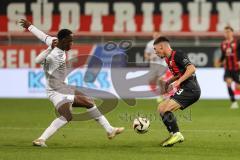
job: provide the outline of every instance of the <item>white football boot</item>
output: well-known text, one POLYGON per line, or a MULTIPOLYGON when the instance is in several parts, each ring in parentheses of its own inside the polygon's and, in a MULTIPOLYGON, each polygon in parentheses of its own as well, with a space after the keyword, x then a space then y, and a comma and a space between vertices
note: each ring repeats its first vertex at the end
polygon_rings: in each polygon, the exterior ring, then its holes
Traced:
POLYGON ((37 139, 32 142, 33 144, 33 146, 46 147, 48 146, 46 145, 44 140, 40 139, 37 139))
POLYGON ((236 101, 232 103, 230 107, 232 109, 238 109, 239 107, 239 106, 237 102, 238 101, 236 101))
POLYGON ((119 127, 121 128, 114 128, 112 132, 111 133, 107 133, 107 135, 108 139, 112 139, 117 135, 123 132, 125 128, 123 127, 119 127))

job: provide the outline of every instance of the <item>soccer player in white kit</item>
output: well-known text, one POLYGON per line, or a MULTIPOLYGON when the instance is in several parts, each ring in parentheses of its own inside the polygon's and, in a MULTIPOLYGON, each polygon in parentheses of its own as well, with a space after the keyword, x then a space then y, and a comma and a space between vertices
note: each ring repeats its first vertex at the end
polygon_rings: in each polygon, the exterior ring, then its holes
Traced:
MULTIPOLYGON (((145 60, 149 61, 150 65, 150 68, 153 72, 154 70, 152 77, 150 77, 150 86, 156 86, 159 82, 160 81, 167 78, 165 74, 161 76, 162 71, 160 69, 159 65, 161 65, 167 68, 167 65, 164 59, 162 59, 156 55, 156 53, 153 46, 155 39, 156 39, 161 36, 159 32, 153 32, 153 36, 152 34, 153 39, 149 41, 146 45, 144 52, 144 56, 145 60)), ((165 97, 161 95, 157 98, 157 102, 160 103, 165 97)))
POLYGON ((47 91, 47 95, 50 100, 54 105, 60 116, 55 119, 50 125, 42 134, 40 137, 33 141, 33 146, 47 146, 45 143, 47 139, 51 136, 60 128, 72 120, 71 107, 73 105, 77 107, 85 107, 90 116, 94 119, 104 128, 107 133, 107 137, 110 139, 114 138, 116 135, 122 133, 124 130, 123 126, 118 128, 111 126, 107 119, 101 113, 96 106, 92 98, 91 98, 76 90, 70 89, 67 86, 64 81, 67 73, 66 60, 66 51, 70 51, 73 41, 73 35, 71 31, 67 29, 63 29, 58 32, 57 37, 52 37, 44 33, 31 24, 28 20, 21 19, 19 23, 20 23, 22 27, 27 29, 31 32, 42 41, 46 43, 49 47, 38 55, 35 60, 37 64, 38 63, 42 64, 45 73, 47 85, 46 89, 47 91), (65 89, 67 90, 67 92, 61 91, 65 89), (52 83, 57 81, 57 84, 52 83))

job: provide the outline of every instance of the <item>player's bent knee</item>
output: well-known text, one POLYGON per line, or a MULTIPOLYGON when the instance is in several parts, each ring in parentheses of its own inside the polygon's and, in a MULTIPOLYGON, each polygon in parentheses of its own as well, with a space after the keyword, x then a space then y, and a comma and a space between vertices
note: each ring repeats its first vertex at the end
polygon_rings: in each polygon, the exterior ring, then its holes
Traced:
POLYGON ((226 83, 228 87, 231 87, 231 83, 226 83))
POLYGON ((62 116, 68 121, 71 121, 72 119, 72 115, 70 110, 71 104, 67 103, 65 104, 64 104, 58 108, 58 113, 62 116))
POLYGON ((226 79, 225 81, 228 87, 230 87, 232 83, 232 80, 230 79, 226 79))
POLYGON ((84 96, 80 96, 76 95, 74 101, 73 106, 83 107, 88 108, 88 109, 93 107, 94 106, 94 102, 92 98, 84 96))
POLYGON ((92 98, 87 97, 85 101, 86 105, 87 103, 86 108, 88 108, 88 109, 93 107, 95 104, 92 98))
POLYGON ((179 108, 179 105, 176 105, 169 102, 170 103, 165 104, 164 106, 159 108, 159 112, 162 114, 167 113, 165 112, 170 112, 174 111, 179 108))
POLYGON ((67 112, 64 112, 60 115, 63 116, 68 122, 72 120, 72 115, 70 111, 65 111, 67 112))
POLYGON ((165 113, 172 110, 170 108, 169 106, 166 106, 163 111, 163 113, 165 113))
POLYGON ((67 117, 65 117, 68 122, 70 122, 72 119, 72 115, 67 115, 67 117))
POLYGON ((72 119, 72 114, 63 114, 60 116, 63 116, 69 123, 72 119))
POLYGON ((166 105, 159 105, 158 110, 158 111, 161 115, 165 113, 166 107, 166 105))

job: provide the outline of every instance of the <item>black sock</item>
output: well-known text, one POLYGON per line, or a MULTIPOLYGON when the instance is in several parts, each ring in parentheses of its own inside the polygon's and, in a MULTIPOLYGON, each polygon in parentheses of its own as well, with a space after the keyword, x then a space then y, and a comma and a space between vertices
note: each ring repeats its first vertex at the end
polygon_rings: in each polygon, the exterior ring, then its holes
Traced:
POLYGON ((231 87, 228 87, 228 90, 230 98, 232 102, 236 101, 235 98, 233 91, 231 87))
POLYGON ((166 112, 162 115, 161 115, 163 122, 167 128, 167 129, 169 132, 175 134, 173 133, 179 132, 179 130, 176 119, 173 113, 169 111, 166 112))

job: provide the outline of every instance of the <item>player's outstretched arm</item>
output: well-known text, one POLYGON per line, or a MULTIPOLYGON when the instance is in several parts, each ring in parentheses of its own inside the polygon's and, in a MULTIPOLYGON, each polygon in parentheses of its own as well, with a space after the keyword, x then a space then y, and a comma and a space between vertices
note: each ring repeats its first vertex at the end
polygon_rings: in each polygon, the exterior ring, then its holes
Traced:
POLYGON ((52 37, 46 34, 37 28, 28 21, 29 20, 21 19, 19 22, 22 27, 29 30, 32 33, 39 39, 43 42, 49 46, 53 45, 52 44, 53 39, 57 39, 56 37, 52 37))
POLYGON ((55 39, 54 41, 53 39, 52 46, 50 46, 45 50, 40 53, 35 59, 35 63, 39 64, 43 63, 43 62, 46 58, 51 52, 53 48, 57 45, 57 40, 55 39))

